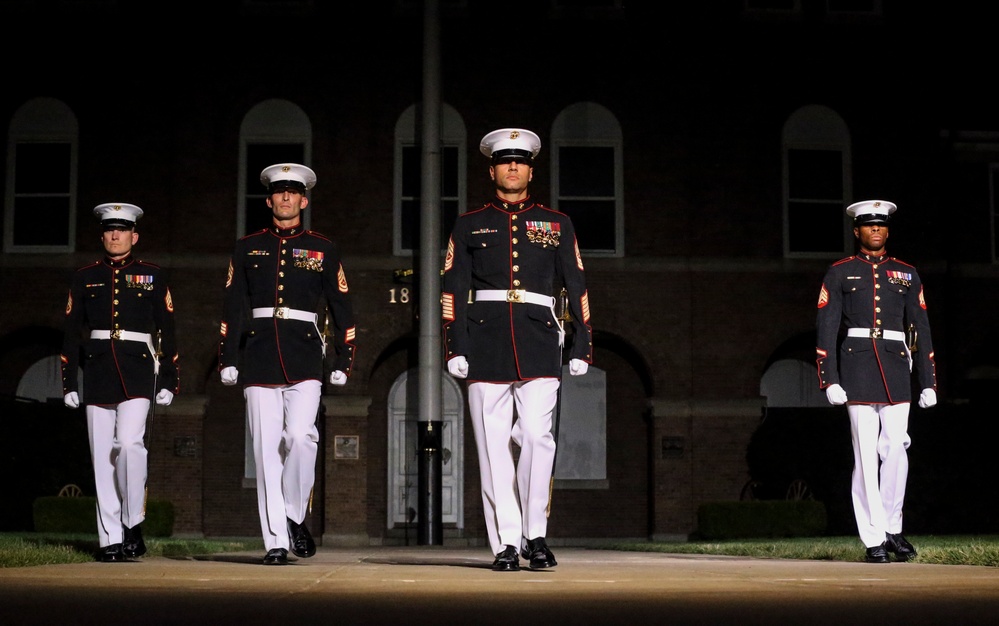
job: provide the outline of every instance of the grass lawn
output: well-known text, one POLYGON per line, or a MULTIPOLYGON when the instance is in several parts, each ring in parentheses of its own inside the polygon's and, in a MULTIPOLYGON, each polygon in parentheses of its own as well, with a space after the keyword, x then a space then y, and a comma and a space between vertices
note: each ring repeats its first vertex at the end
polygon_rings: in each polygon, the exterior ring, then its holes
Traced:
MULTIPOLYGON (((750 557, 858 562, 863 560, 864 551, 857 537, 819 537, 805 538, 738 540, 715 542, 609 542, 595 549, 689 554, 722 555, 750 557)), ((94 561, 98 546, 94 535, 23 533, 0 533, 0 567, 23 567, 48 564, 81 563, 94 561)), ((999 536, 941 535, 906 536, 916 547, 918 555, 912 562, 919 563, 953 565, 999 566, 999 536)), ((147 538, 148 556, 182 557, 244 551, 263 551, 263 542, 258 538, 225 538, 203 539, 147 538)))

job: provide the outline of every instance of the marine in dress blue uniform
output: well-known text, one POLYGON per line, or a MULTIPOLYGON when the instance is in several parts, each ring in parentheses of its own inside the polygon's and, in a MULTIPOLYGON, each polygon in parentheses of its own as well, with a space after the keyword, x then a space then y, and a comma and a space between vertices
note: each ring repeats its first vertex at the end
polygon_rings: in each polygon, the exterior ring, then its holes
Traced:
POLYGON ((854 235, 860 242, 860 253, 833 263, 825 275, 818 299, 817 328, 817 359, 819 383, 831 404, 846 405, 850 420, 854 460, 851 492, 859 535, 866 548, 866 561, 887 564, 891 552, 901 561, 916 555, 916 551, 901 533, 910 440, 907 431, 913 372, 920 387, 919 407, 927 408, 936 404, 935 360, 923 286, 916 268, 885 253, 889 218, 898 209, 894 203, 873 199, 849 205, 846 212, 854 218, 854 235))
POLYGON ((73 275, 66 308, 64 341, 61 356, 64 401, 71 409, 85 404, 97 496, 97 522, 101 561, 114 562, 140 556, 146 552, 140 524, 145 518, 145 491, 147 476, 147 451, 143 440, 151 401, 168 406, 180 388, 173 302, 164 268, 133 257, 132 248, 139 238, 134 225, 144 212, 132 203, 105 203, 93 209, 102 224, 105 258, 77 270, 73 275), (82 386, 77 373, 83 368, 82 386))
POLYGON ((535 202, 527 193, 535 158, 541 147, 539 136, 529 130, 506 128, 491 132, 482 139, 479 149, 493 161, 490 170, 498 194, 478 209, 458 216, 451 234, 444 266, 442 302, 445 360, 453 377, 467 379, 470 414, 477 445, 485 520, 495 571, 516 571, 522 555, 534 569, 556 566, 557 562, 546 542, 547 514, 556 443, 551 431, 561 377, 564 328, 555 313, 553 291, 565 286, 574 327, 570 356, 570 374, 583 375, 592 361, 592 334, 584 268, 570 217, 535 202), (510 445, 515 442, 522 449, 515 467, 510 445))
POLYGON ((273 226, 237 240, 228 270, 219 346, 219 368, 223 384, 232 385, 242 381, 256 469, 258 509, 266 552, 264 564, 285 565, 289 548, 300 558, 314 555, 316 546, 304 521, 314 486, 319 434, 317 424, 324 368, 328 361, 331 385, 344 385, 351 373, 355 352, 355 324, 349 290, 338 247, 327 236, 302 228, 301 213, 309 203, 306 193, 317 182, 313 171, 304 165, 283 163, 264 168, 260 181, 270 192, 267 202, 274 215, 273 226))

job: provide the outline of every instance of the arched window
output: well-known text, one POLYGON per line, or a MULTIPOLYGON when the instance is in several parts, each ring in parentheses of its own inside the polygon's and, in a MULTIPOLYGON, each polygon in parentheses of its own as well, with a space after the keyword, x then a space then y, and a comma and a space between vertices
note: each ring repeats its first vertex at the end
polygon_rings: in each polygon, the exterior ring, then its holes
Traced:
POLYGON ((78 139, 78 123, 75 115, 67 105, 56 99, 42 97, 25 102, 12 116, 8 132, 7 167, 4 206, 4 253, 75 252, 78 139))
MULTIPOLYGON (((417 250, 420 238, 420 217, 422 165, 420 140, 422 136, 420 125, 422 117, 418 105, 411 105, 400 115, 395 128, 393 205, 393 255, 411 255, 417 250)), ((440 205, 441 247, 445 248, 449 233, 457 216, 466 210, 466 183, 467 177, 466 130, 462 118, 452 106, 442 104, 440 172, 441 176, 440 205)))
POLYGON ((782 130, 783 204, 784 214, 784 253, 786 257, 819 258, 848 253, 852 242, 850 224, 845 214, 845 209, 852 194, 852 177, 850 136, 846 124, 838 114, 830 108, 818 105, 808 105, 797 110, 787 120, 782 130))
POLYGON ((616 118, 606 107, 592 102, 579 102, 566 107, 555 119, 551 133, 551 179, 552 207, 570 216, 577 232, 577 237, 581 250, 588 255, 618 257, 624 256, 623 152, 621 127, 616 118))
MULTIPOLYGON (((302 109, 293 103, 282 99, 270 99, 257 104, 244 117, 240 130, 239 176, 237 206, 237 237, 268 227, 273 219, 266 205, 267 192, 260 181, 260 172, 269 165, 288 162, 297 163, 312 167, 312 133, 311 122, 302 109)), ((311 228, 311 212, 306 210, 303 214, 303 227, 311 228)))

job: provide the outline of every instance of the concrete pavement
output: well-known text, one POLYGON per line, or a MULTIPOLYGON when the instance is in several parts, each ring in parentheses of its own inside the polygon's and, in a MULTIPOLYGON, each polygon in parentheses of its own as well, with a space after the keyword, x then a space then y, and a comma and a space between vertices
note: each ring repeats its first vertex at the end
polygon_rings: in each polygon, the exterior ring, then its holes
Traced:
POLYGON ((315 556, 280 567, 260 566, 261 553, 231 553, 179 559, 157 557, 116 564, 93 563, 0 569, 0 622, 3 626, 62 625, 259 624, 386 624, 537 625, 664 624, 806 624, 810 626, 876 623, 974 625, 999 623, 999 568, 895 563, 886 565, 644 553, 573 548, 554 548, 560 566, 548 571, 492 572, 486 548, 412 547, 320 548, 315 556))

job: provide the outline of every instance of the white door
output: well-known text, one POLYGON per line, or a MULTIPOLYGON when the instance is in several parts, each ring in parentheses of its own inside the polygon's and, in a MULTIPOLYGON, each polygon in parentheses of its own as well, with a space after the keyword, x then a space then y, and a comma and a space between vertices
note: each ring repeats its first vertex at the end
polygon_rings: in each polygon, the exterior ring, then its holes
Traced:
MULTIPOLYGON (((390 390, 388 401, 388 488, 387 528, 418 522, 418 482, 419 476, 418 433, 419 404, 417 399, 418 375, 417 369, 412 369, 399 376, 390 390)), ((441 523, 452 523, 463 529, 463 421, 464 411, 463 396, 457 383, 446 374, 442 379, 442 419, 441 448, 442 464, 441 523)))

